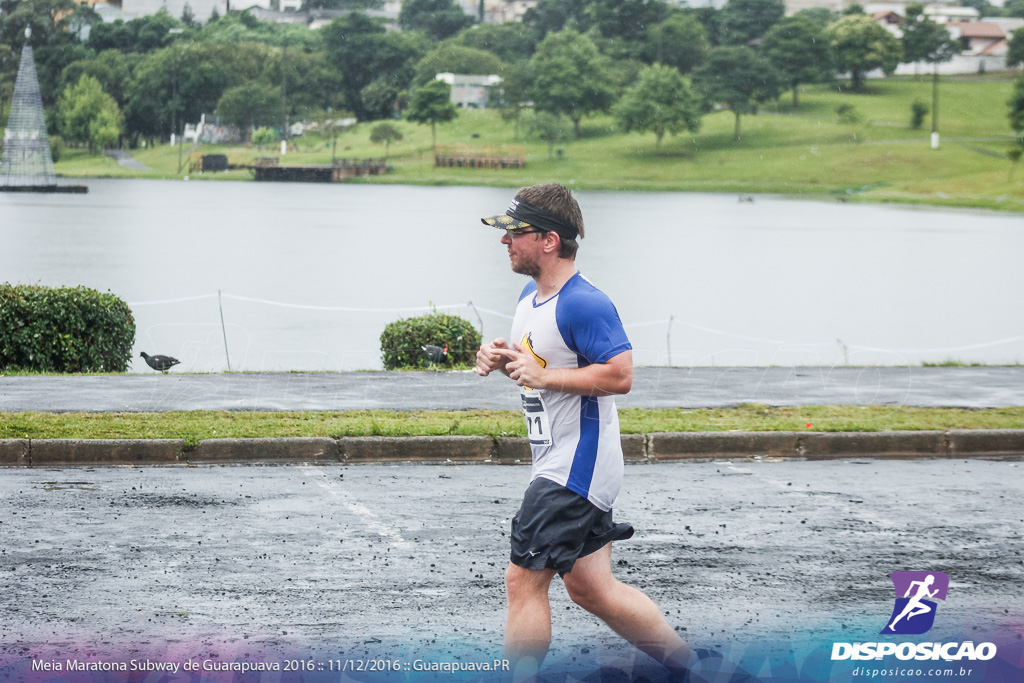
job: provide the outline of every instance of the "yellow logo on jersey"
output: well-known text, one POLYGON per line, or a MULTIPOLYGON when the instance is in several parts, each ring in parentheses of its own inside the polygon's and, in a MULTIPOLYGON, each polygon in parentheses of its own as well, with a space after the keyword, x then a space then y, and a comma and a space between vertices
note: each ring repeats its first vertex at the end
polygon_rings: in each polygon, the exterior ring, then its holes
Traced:
MULTIPOLYGON (((544 358, 540 357, 533 348, 532 333, 528 333, 523 338, 520 343, 520 346, 534 358, 542 368, 546 368, 547 362, 544 358)), ((523 387, 528 391, 532 391, 532 387, 523 387)))
POLYGON ((527 333, 523 338, 519 346, 523 347, 527 351, 535 358, 542 368, 546 368, 547 364, 547 361, 538 355, 533 348, 532 333, 527 333))

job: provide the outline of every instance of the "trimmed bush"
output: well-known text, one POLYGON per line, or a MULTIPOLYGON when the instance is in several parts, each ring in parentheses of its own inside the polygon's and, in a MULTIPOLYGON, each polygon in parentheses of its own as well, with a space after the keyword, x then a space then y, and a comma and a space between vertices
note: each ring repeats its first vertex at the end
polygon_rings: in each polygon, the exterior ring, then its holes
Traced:
POLYGON ((65 146, 63 139, 59 136, 53 135, 49 137, 49 144, 51 156, 53 162, 58 162, 64 150, 65 146))
POLYGON ((926 117, 930 110, 928 106, 919 100, 915 100, 911 106, 912 117, 911 120, 911 128, 915 130, 921 129, 921 128, 926 117))
POLYGON ((395 321, 387 325, 380 338, 383 365, 386 370, 424 368, 432 367, 422 347, 430 345, 448 349, 448 354, 443 364, 447 366, 474 365, 477 351, 481 343, 481 335, 469 322, 457 316, 435 313, 429 315, 395 321))
POLYGON ((14 369, 50 372, 125 372, 130 362, 135 333, 135 323, 128 305, 116 296, 83 287, 60 288, 0 283, 0 369, 14 369))

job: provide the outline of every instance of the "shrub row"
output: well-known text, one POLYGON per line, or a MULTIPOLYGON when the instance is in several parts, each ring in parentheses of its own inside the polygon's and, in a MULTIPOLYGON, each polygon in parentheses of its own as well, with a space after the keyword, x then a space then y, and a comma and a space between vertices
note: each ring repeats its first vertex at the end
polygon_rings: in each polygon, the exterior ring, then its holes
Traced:
POLYGON ((125 372, 129 365, 135 334, 135 324, 131 311, 125 302, 110 293, 102 293, 81 286, 56 288, 33 285, 14 285, 0 283, 0 369, 14 369, 50 372, 125 372))
POLYGON ((481 335, 468 321, 456 316, 435 313, 429 315, 395 321, 387 325, 380 338, 383 365, 385 370, 424 368, 432 366, 423 347, 429 345, 449 349, 444 366, 474 365, 476 354, 481 342, 481 335))

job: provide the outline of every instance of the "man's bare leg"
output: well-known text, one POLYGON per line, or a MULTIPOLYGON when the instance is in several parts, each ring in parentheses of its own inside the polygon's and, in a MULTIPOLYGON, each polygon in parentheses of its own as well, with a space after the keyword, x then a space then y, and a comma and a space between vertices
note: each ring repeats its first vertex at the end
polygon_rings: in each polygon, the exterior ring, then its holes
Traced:
POLYGON ((571 572, 565 574, 563 579, 572 600, 602 620, 618 634, 672 671, 683 673, 690 668, 693 652, 668 623, 657 606, 642 592, 616 580, 611 573, 611 542, 598 551, 577 560, 571 572))
POLYGON ((551 634, 551 619, 548 589, 556 572, 552 570, 529 570, 510 563, 505 576, 508 606, 504 645, 506 658, 510 660, 514 681, 526 680, 537 673, 550 646, 551 634))

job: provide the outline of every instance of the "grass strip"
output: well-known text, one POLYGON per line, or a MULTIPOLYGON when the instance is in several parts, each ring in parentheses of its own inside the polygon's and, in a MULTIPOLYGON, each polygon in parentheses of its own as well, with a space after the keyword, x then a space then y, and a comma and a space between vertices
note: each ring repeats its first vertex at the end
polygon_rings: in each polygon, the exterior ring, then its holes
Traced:
MULTIPOLYGON (((503 436, 526 436, 521 414, 515 411, 483 410, 457 411, 360 411, 334 412, 175 411, 156 413, 58 413, 36 412, 0 413, 0 439, 137 439, 180 438, 193 445, 203 439, 230 438, 385 436, 389 437, 462 435, 503 436)), ((1024 407, 988 409, 920 408, 900 406, 815 406, 777 407, 749 404, 731 408, 703 409, 620 409, 621 432, 628 434, 707 431, 781 431, 870 432, 897 430, 997 429, 1024 429, 1024 407)))

